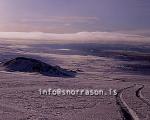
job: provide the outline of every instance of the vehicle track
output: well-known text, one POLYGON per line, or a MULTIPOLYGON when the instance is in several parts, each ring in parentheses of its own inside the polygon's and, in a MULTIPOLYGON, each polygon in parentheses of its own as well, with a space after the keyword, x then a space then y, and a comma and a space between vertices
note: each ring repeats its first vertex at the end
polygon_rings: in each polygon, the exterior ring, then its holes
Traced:
POLYGON ((116 97, 116 101, 118 105, 120 108, 121 115, 123 120, 140 120, 136 113, 130 108, 124 100, 122 96, 123 92, 128 89, 135 87, 135 85, 128 87, 120 90, 119 92, 118 90, 118 93, 116 97))
POLYGON ((148 100, 143 96, 141 92, 142 90, 142 88, 143 90, 145 86, 143 84, 136 92, 136 97, 138 98, 150 107, 150 103, 149 100, 148 100))
POLYGON ((136 113, 128 106, 123 98, 122 94, 128 89, 134 88, 134 87, 138 86, 138 88, 135 92, 136 97, 148 106, 150 107, 150 103, 149 100, 146 99, 142 94, 143 93, 141 93, 145 86, 143 85, 139 85, 135 84, 135 85, 125 88, 122 89, 118 91, 118 93, 116 97, 116 101, 118 105, 120 108, 121 115, 123 120, 140 120, 136 113))

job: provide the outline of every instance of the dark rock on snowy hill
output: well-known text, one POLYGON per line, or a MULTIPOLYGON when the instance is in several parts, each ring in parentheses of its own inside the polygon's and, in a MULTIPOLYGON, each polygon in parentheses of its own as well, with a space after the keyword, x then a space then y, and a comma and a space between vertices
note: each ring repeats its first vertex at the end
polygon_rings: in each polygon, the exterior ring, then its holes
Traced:
POLYGON ((69 69, 64 69, 58 66, 53 66, 43 62, 42 61, 30 58, 21 57, 17 57, 17 58, 11 60, 4 63, 3 62, 3 66, 6 68, 7 71, 12 71, 27 72, 31 73, 34 72, 39 73, 46 76, 61 77, 75 77, 76 73, 76 71, 68 70, 69 69))

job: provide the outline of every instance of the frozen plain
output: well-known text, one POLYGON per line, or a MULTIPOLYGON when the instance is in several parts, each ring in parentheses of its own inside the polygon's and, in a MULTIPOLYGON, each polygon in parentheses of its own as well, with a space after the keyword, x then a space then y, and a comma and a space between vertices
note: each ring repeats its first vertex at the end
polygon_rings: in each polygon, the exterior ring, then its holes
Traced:
POLYGON ((2 69, 0 71, 0 120, 125 120, 150 120, 150 77, 149 72, 146 74, 142 74, 138 72, 132 72, 125 70, 121 70, 119 67, 129 62, 125 60, 124 61, 111 57, 99 56, 85 53, 81 54, 77 54, 81 51, 72 50, 65 48, 53 48, 37 46, 21 44, 16 45, 16 44, 1 42, 0 49, 0 62, 3 62, 9 60, 18 56, 23 56, 30 57, 41 60, 49 64, 54 65, 58 65, 64 68, 75 70, 79 70, 77 76, 73 78, 51 77, 45 76, 35 73, 9 72, 2 69), (38 93, 40 88, 50 88, 73 89, 116 89, 118 93, 116 96, 111 95, 91 96, 43 96, 38 93))

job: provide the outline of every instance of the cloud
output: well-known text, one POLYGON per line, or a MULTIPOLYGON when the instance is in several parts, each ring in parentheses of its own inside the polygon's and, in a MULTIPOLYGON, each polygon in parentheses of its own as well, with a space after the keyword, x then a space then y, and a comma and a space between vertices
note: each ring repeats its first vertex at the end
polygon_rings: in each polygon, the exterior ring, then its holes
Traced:
POLYGON ((119 31, 127 34, 136 34, 145 36, 149 36, 150 38, 150 29, 139 29, 141 30, 138 29, 136 30, 125 30, 127 31, 123 30, 125 31, 119 31))
POLYGON ((113 32, 86 32, 70 33, 60 34, 52 33, 34 32, 0 32, 0 36, 1 40, 0 41, 2 41, 2 39, 5 39, 21 43, 22 41, 28 43, 33 42, 38 43, 42 42, 51 43, 63 43, 67 42, 68 43, 72 42, 76 43, 93 42, 150 42, 150 37, 139 35, 129 34, 113 32))
POLYGON ((22 19, 21 22, 26 22, 24 23, 31 22, 57 22, 61 23, 68 22, 82 22, 95 21, 99 19, 97 17, 85 16, 51 16, 47 17, 43 18, 45 17, 37 18, 32 19, 34 18, 22 19))

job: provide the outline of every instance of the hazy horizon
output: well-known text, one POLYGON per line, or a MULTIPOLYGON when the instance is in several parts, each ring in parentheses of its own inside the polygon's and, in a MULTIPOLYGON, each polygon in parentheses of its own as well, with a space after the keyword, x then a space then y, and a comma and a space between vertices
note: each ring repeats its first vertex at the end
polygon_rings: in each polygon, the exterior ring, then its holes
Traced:
POLYGON ((149 26, 150 16, 149 14, 150 10, 150 2, 147 0, 140 1, 138 0, 106 0, 75 0, 77 1, 71 0, 60 0, 62 1, 54 0, 43 0, 45 1, 37 0, 0 0, 0 39, 24 39, 29 40, 33 39, 38 40, 45 40, 61 42, 64 41, 74 41, 78 42, 82 41, 85 42, 89 41, 93 42, 98 41, 125 41, 150 42, 150 24, 149 26))

